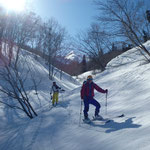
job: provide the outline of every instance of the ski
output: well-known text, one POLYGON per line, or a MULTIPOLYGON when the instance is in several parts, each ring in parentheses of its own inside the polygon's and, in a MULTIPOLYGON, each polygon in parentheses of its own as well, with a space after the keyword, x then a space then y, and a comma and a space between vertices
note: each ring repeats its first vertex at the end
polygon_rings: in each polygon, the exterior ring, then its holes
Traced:
POLYGON ((50 110, 57 107, 58 103, 57 105, 51 105, 49 106, 49 110, 50 110))
POLYGON ((108 118, 106 118, 98 119, 98 118, 93 117, 92 121, 98 121, 108 123, 112 120, 108 118))
POLYGON ((125 114, 122 114, 117 116, 112 117, 114 116, 106 118, 107 121, 108 119, 108 123, 109 122, 114 119, 121 118, 125 117, 125 114))
POLYGON ((126 116, 123 114, 119 115, 116 117, 120 118, 126 116))
POLYGON ((92 122, 89 118, 88 120, 86 119, 82 119, 84 123, 89 124, 93 123, 92 122))
POLYGON ((92 120, 95 121, 107 123, 111 122, 111 119, 105 118, 107 119, 97 120, 92 120))
POLYGON ((104 119, 100 119, 102 120, 96 119, 88 119, 90 120, 83 119, 83 122, 87 124, 91 124, 97 121, 99 122, 108 123, 112 120, 110 119, 106 119, 108 118, 104 119))
POLYGON ((122 114, 114 117, 109 117, 111 118, 107 117, 109 118, 103 118, 103 117, 99 119, 94 117, 93 115, 93 119, 90 121, 101 121, 107 123, 108 123, 112 120, 116 118, 122 118, 126 115, 122 114))
POLYGON ((121 118, 125 117, 125 114, 122 114, 117 116, 111 117, 109 118, 121 118))
POLYGON ((51 110, 55 107, 53 106, 51 106, 50 105, 49 110, 51 110))
POLYGON ((89 120, 83 119, 83 122, 87 124, 92 124, 92 123, 97 121, 107 123, 111 122, 113 119, 118 118, 122 118, 126 115, 122 114, 120 115, 108 118, 98 119, 93 116, 93 119, 87 119, 89 120))

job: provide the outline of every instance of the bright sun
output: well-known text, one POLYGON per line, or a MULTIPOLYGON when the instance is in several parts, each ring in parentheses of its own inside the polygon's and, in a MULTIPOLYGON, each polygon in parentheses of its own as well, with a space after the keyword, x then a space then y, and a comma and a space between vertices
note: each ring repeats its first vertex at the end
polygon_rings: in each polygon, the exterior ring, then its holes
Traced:
POLYGON ((19 11, 20 11, 24 10, 25 6, 26 0, 0 0, 0 4, 8 10, 19 11))

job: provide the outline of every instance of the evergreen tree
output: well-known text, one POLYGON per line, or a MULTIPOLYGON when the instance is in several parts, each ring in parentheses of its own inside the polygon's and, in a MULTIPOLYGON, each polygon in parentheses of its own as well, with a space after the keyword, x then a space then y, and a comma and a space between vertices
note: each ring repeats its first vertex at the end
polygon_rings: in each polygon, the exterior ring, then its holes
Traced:
POLYGON ((81 66, 82 70, 81 68, 82 72, 83 73, 87 71, 87 69, 86 56, 84 54, 83 57, 81 64, 81 66))
POLYGON ((148 34, 144 29, 143 32, 143 39, 145 43, 149 38, 148 34))
POLYGON ((113 42, 112 45, 112 51, 116 50, 115 44, 113 42))

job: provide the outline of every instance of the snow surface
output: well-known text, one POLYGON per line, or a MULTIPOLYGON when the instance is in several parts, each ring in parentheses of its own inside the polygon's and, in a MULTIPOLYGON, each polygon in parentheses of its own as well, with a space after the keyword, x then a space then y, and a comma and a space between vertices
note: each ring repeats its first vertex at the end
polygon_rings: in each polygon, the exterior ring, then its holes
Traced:
MULTIPOLYGON (((149 120, 150 113, 150 71, 150 64, 144 62, 144 58, 136 48, 134 48, 115 58, 107 65, 107 69, 105 71, 94 76, 94 82, 104 89, 108 88, 109 92, 107 101, 108 105, 106 110, 105 104, 106 100, 105 94, 95 92, 95 97, 102 105, 100 114, 105 117, 112 118, 111 122, 106 124, 98 121, 91 125, 85 124, 80 119, 80 110, 81 106, 80 91, 82 83, 80 84, 66 74, 64 74, 62 80, 59 79, 59 72, 56 71, 56 75, 55 79, 60 86, 64 88, 67 92, 59 94, 59 104, 57 107, 51 108, 49 93, 51 82, 48 78, 48 70, 43 61, 39 58, 38 62, 30 53, 28 58, 38 72, 38 75, 43 79, 38 91, 39 95, 39 100, 33 95, 34 103, 33 103, 39 116, 31 120, 24 116, 20 116, 17 111, 13 110, 2 105, 0 105, 0 150, 150 150, 150 118, 149 120), (112 117, 124 113, 126 117, 120 118, 114 118, 112 117)), ((89 116, 91 119, 95 108, 90 105, 89 116)), ((144 44, 150 51, 150 41, 144 44)), ((81 79, 86 74, 80 76, 81 79)), ((82 117, 83 119, 83 112, 82 117)))

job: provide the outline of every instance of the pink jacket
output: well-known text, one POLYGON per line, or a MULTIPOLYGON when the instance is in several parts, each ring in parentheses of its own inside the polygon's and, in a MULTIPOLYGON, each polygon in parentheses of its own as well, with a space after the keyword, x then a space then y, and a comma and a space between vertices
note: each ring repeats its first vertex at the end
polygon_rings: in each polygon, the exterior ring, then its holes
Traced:
POLYGON ((105 93, 108 91, 106 90, 104 90, 98 86, 98 85, 93 82, 89 83, 88 81, 84 84, 83 85, 80 92, 81 94, 81 99, 84 99, 85 95, 87 98, 89 96, 94 97, 94 90, 95 88, 98 92, 105 93))

